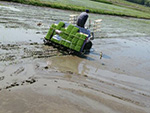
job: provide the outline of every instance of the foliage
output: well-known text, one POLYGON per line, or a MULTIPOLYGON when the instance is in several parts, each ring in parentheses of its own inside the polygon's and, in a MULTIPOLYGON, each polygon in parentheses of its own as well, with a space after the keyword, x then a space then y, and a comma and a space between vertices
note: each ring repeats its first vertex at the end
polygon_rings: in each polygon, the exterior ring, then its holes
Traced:
POLYGON ((111 1, 103 0, 90 0, 93 1, 104 3, 111 4, 113 3, 111 1))
MULTIPOLYGON (((143 5, 139 5, 132 2, 128 2, 127 0, 91 0, 94 1, 99 2, 106 1, 111 3, 111 4, 119 6, 128 8, 133 9, 140 11, 149 13, 150 12, 150 8, 146 7, 143 5)), ((147 0, 149 1, 150 1, 150 0, 147 0)))
POLYGON ((143 5, 149 6, 150 8, 150 0, 127 0, 127 1, 140 4, 143 5))

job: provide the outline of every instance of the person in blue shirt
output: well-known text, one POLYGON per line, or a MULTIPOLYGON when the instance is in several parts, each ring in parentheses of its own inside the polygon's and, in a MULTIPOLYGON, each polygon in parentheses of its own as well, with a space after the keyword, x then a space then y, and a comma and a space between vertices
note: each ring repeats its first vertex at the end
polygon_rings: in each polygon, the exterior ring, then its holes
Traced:
POLYGON ((77 26, 83 27, 84 29, 85 26, 86 20, 87 22, 89 10, 87 10, 89 9, 85 10, 85 12, 83 12, 78 16, 77 21, 77 26))

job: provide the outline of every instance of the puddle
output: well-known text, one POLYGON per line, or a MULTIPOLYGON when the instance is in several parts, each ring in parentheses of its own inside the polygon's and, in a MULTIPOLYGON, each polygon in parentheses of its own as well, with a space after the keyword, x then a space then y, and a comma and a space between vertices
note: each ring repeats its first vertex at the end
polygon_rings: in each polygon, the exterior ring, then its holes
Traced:
POLYGON ((47 64, 52 68, 54 68, 60 71, 67 72, 65 71, 70 71, 74 73, 81 74, 81 70, 82 71, 85 69, 81 67, 83 61, 84 60, 76 56, 63 56, 61 57, 54 57, 48 60, 47 64))
POLYGON ((32 30, 27 30, 20 28, 0 28, 0 32, 1 36, 0 38, 0 42, 5 43, 19 42, 28 41, 39 42, 37 43, 41 42, 41 43, 43 42, 42 37, 44 38, 43 35, 39 34, 36 34, 36 31, 32 30))
POLYGON ((111 71, 122 73, 126 74, 130 76, 135 76, 147 79, 149 79, 149 75, 150 71, 149 72, 150 66, 150 50, 149 37, 139 37, 141 38, 136 37, 138 38, 133 38, 123 39, 119 38, 111 39, 100 39, 94 40, 95 45, 92 47, 95 48, 95 54, 90 54, 91 57, 96 59, 96 61, 100 63, 104 63, 106 68, 110 70, 111 71), (103 56, 101 60, 100 61, 99 56, 100 52, 103 52, 103 56))

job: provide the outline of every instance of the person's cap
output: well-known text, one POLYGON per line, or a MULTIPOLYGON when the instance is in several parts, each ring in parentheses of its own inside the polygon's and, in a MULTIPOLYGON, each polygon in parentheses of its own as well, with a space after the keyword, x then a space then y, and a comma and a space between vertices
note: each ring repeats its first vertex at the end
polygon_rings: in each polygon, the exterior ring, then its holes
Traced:
POLYGON ((89 10, 88 9, 84 10, 87 12, 85 13, 89 13, 89 10))

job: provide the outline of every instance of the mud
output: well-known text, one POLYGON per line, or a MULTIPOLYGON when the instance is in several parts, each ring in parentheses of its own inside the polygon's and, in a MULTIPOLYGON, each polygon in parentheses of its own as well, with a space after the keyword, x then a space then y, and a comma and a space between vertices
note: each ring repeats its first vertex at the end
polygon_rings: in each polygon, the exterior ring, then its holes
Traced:
POLYGON ((68 22, 70 14, 79 14, 79 12, 74 12, 48 8, 31 6, 19 4, 3 2, 0 2, 0 71, 0 109, 1 113, 5 113, 9 112, 16 113, 36 112, 37 113, 50 113, 48 112, 57 113, 78 113, 76 112, 85 113, 114 113, 118 112, 125 113, 149 113, 150 101, 150 79, 149 75, 150 71, 150 43, 150 20, 127 18, 90 14, 92 22, 96 19, 103 19, 101 26, 101 32, 97 33, 96 37, 93 41, 93 46, 90 53, 83 56, 68 55, 68 54, 55 48, 43 44, 43 39, 47 32, 51 24, 57 21, 63 21, 68 22))

